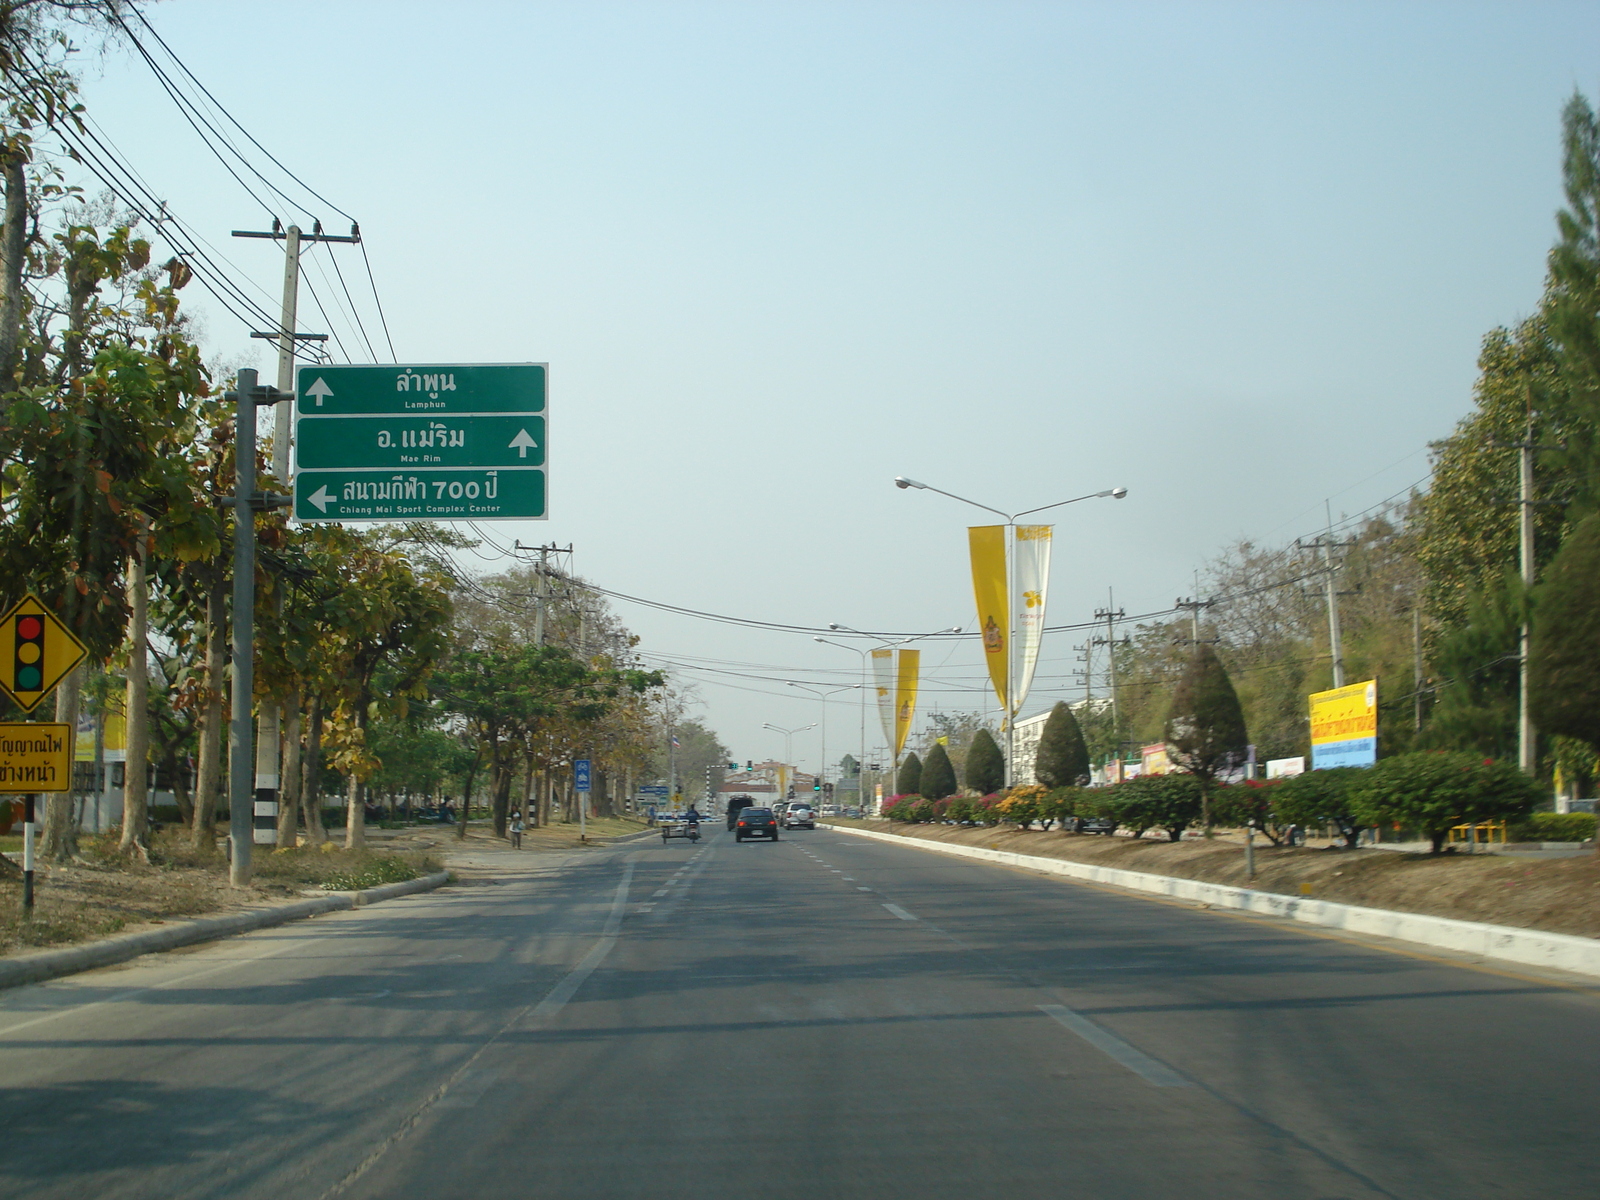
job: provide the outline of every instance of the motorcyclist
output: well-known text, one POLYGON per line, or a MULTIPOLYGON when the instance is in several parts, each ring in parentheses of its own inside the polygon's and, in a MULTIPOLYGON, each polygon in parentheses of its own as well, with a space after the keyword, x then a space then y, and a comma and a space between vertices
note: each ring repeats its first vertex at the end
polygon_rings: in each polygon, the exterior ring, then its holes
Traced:
POLYGON ((698 838, 698 826, 702 819, 701 815, 692 803, 683 816, 689 835, 693 838, 698 838))

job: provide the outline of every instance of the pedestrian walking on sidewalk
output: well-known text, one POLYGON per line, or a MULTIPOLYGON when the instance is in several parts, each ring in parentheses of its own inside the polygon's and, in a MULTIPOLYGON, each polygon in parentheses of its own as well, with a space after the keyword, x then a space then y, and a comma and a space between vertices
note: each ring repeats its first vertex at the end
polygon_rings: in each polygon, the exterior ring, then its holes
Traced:
POLYGON ((513 850, 520 850, 522 835, 524 827, 520 813, 513 816, 510 826, 510 839, 513 850))

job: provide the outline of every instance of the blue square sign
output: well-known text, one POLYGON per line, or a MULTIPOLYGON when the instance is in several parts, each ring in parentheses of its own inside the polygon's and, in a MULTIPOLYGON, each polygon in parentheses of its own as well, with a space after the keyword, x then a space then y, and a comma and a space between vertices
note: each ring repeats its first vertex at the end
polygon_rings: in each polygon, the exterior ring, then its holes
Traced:
POLYGON ((574 761, 573 766, 575 791, 586 793, 591 791, 591 760, 580 759, 574 761))

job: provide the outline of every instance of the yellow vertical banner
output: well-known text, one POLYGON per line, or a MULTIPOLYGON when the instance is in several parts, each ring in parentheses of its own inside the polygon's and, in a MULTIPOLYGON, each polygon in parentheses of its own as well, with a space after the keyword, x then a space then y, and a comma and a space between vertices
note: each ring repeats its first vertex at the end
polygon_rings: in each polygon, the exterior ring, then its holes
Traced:
POLYGON ((1005 526, 969 527, 969 547, 977 616, 989 675, 1002 708, 1008 708, 1008 650, 1009 608, 1005 526))
POLYGON ((896 759, 904 749, 914 719, 920 660, 920 650, 901 649, 898 653, 896 684, 894 751, 896 759))

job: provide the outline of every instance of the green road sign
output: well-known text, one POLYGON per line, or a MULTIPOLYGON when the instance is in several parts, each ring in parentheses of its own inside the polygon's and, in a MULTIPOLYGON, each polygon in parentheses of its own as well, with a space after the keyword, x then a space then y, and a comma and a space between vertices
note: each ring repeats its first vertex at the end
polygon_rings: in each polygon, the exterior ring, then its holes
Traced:
POLYGON ((300 420, 295 458, 300 468, 372 467, 385 468, 492 466, 544 466, 545 420, 541 415, 518 415, 421 417, 373 416, 300 420))
POLYGON ((302 469, 295 478, 294 514, 297 520, 307 521, 543 519, 546 515, 546 479, 542 467, 488 469, 362 470, 302 469))
POLYGON ((547 367, 542 364, 434 364, 421 366, 349 365, 304 366, 297 371, 295 442, 294 515, 300 521, 544 519, 547 515, 547 367))
POLYGON ((302 366, 296 374, 297 414, 301 417, 376 414, 440 415, 496 413, 538 413, 546 408, 546 364, 435 364, 419 366, 363 365, 302 366))

